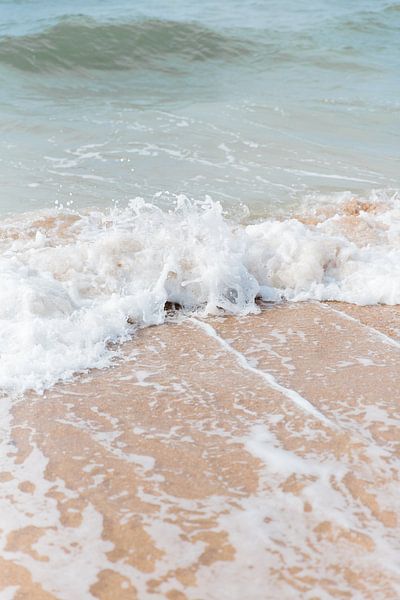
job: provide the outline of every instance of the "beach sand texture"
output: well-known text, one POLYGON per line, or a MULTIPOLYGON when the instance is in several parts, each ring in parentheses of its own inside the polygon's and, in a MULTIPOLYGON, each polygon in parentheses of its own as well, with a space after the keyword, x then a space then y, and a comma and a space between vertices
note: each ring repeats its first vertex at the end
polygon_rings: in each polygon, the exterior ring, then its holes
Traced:
POLYGON ((399 147, 400 0, 311 1, 281 0, 79 1, 0 0, 0 600, 400 600, 400 409, 400 190, 399 147))
POLYGON ((22 600, 78 599, 127 600, 153 598, 208 600, 214 599, 345 598, 397 599, 400 595, 399 468, 400 310, 396 307, 364 307, 335 303, 264 304, 260 314, 247 317, 188 318, 143 330, 123 347, 126 359, 105 370, 92 371, 67 384, 59 384, 43 395, 27 394, 15 404, 3 399, 1 409, 11 420, 2 435, 3 459, 0 474, 0 598, 22 600))

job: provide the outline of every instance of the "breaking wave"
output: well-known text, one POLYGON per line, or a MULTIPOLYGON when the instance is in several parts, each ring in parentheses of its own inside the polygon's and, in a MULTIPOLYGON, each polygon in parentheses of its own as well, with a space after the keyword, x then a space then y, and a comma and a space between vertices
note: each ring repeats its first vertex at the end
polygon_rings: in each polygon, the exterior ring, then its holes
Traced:
POLYGON ((184 312, 246 314, 259 311, 257 299, 269 301, 337 300, 361 304, 400 303, 400 198, 396 195, 374 195, 366 201, 347 195, 342 196, 339 205, 325 202, 310 215, 282 220, 271 219, 245 225, 228 219, 219 204, 209 200, 200 204, 178 196, 174 205, 164 208, 135 199, 124 208, 115 208, 109 212, 92 211, 85 214, 43 213, 20 221, 2 221, 0 228, 0 350, 0 389, 16 392, 31 388, 39 391, 82 370, 109 365, 113 355, 108 344, 129 338, 137 328, 161 323, 166 319, 166 303, 178 304, 184 312))

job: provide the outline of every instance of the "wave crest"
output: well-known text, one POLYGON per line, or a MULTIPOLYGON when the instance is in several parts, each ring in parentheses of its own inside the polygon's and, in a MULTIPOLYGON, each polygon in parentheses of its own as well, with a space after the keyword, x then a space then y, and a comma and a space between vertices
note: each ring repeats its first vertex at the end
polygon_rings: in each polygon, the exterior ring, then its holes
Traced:
POLYGON ((123 209, 115 209, 108 214, 98 211, 82 215, 44 216, 41 220, 29 223, 2 223, 0 229, 0 276, 3 285, 0 290, 0 345, 2 352, 0 371, 0 389, 19 391, 29 388, 40 390, 80 370, 108 365, 112 355, 107 342, 127 339, 133 328, 163 323, 166 305, 178 304, 187 311, 199 311, 203 314, 219 314, 221 310, 233 314, 248 314, 257 311, 257 297, 267 301, 338 300, 361 304, 400 304, 400 197, 374 197, 361 201, 348 194, 341 205, 323 203, 319 210, 310 215, 284 220, 271 219, 245 226, 227 220, 219 203, 193 203, 182 197, 178 198, 175 207, 162 208, 137 199, 123 209))
POLYGON ((79 70, 83 69, 106 70, 129 70, 154 66, 158 63, 163 65, 171 58, 185 62, 201 61, 221 59, 228 60, 249 51, 245 42, 234 37, 228 36, 197 24, 155 20, 136 21, 125 23, 101 23, 86 17, 66 18, 45 31, 32 35, 3 38, 0 42, 0 61, 15 68, 30 72, 41 72, 59 70, 79 70))

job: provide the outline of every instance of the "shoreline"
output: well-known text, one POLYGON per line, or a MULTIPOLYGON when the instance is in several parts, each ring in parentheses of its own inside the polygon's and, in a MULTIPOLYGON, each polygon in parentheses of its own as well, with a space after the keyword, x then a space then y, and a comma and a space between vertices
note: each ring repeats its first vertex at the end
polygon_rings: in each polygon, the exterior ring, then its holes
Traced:
POLYGON ((10 408, 9 439, 5 439, 4 463, 1 468, 0 589, 4 596, 37 600, 57 598, 166 598, 173 600, 231 597, 261 598, 328 597, 397 598, 400 588, 400 573, 398 564, 399 514, 397 504, 399 475, 398 404, 400 342, 393 337, 400 331, 400 307, 362 307, 336 303, 290 303, 263 307, 259 316, 207 318, 205 327, 191 321, 144 329, 123 348, 129 359, 108 369, 91 372, 65 384, 59 384, 41 396, 29 393, 10 408))

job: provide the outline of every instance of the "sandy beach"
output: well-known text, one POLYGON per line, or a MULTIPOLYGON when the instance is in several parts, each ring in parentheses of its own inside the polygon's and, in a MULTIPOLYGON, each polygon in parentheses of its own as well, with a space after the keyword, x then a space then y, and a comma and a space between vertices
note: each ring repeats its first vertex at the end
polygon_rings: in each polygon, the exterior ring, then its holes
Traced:
POLYGON ((399 0, 334 1, 153 0, 149 1, 0 0, 0 600, 400 600, 400 245, 399 0))
POLYGON ((398 490, 399 486, 399 405, 400 310, 396 307, 363 307, 337 303, 263 304, 260 314, 247 317, 186 318, 173 316, 165 325, 140 330, 134 339, 123 346, 124 357, 111 368, 90 372, 69 383, 59 384, 43 395, 27 394, 17 402, 2 401, 3 417, 9 409, 9 430, 2 433, 5 451, 1 469, 0 597, 35 600, 92 598, 119 600, 155 598, 204 600, 241 597, 250 600, 285 598, 346 598, 397 599, 400 591, 398 490))

